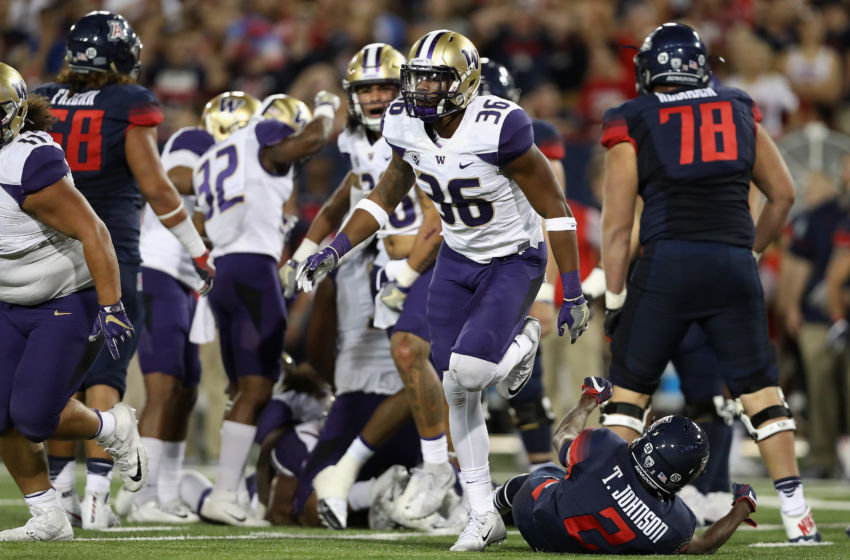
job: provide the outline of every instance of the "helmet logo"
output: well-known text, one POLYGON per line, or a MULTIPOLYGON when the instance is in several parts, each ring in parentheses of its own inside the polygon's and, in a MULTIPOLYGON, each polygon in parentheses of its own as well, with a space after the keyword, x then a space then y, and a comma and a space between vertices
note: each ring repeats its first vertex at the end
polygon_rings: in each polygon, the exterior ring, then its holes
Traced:
POLYGON ((670 478, 671 482, 676 483, 680 482, 682 478, 680 474, 678 473, 673 473, 670 478))
POLYGON ((219 100, 219 110, 222 112, 233 113, 240 109, 246 102, 242 99, 231 97, 225 97, 219 100))
POLYGON ((113 41, 119 40, 123 41, 128 39, 128 33, 126 27, 122 25, 122 20, 108 20, 109 28, 108 40, 113 41))
POLYGON ((479 59, 478 54, 476 51, 469 49, 461 49, 461 53, 462 53, 467 63, 468 69, 475 69, 479 68, 479 59))
POLYGON ((27 93, 26 86, 24 82, 20 80, 16 80, 11 84, 17 95, 20 100, 23 101, 27 99, 27 93))
POLYGON ((648 442, 647 442, 644 447, 644 453, 647 454, 651 453, 653 451, 653 447, 652 443, 648 442))
POLYGON ((682 64, 682 60, 679 58, 672 58, 670 61, 670 65, 674 70, 678 70, 681 68, 682 64))
POLYGON ((703 66, 705 64, 705 60, 706 60, 704 55, 700 54, 698 57, 697 62, 699 66, 703 66))
POLYGON ((654 461, 651 456, 647 456, 645 459, 643 464, 645 468, 650 468, 654 465, 654 461))
POLYGON ((93 59, 97 56, 97 52, 96 48, 92 47, 88 47, 85 51, 85 57, 88 59, 93 59))
POLYGON ((657 59, 658 63, 662 64, 666 64, 668 62, 669 58, 669 54, 665 52, 661 52, 657 54, 657 59))
POLYGON ((657 477, 662 483, 666 483, 667 479, 667 477, 663 472, 659 472, 659 473, 657 476, 657 477))

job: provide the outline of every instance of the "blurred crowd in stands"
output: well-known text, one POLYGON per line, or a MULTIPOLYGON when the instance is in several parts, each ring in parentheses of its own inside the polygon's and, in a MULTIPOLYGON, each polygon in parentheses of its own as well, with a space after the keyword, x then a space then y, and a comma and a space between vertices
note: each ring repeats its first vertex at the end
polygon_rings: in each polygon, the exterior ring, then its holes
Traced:
MULTIPOLYGON (((847 385, 850 381, 850 351, 834 329, 848 307, 828 309, 825 281, 834 252, 850 252, 850 230, 840 224, 848 214, 850 123, 850 0, 147 0, 0 0, 0 60, 20 69, 31 88, 54 77, 63 64, 65 34, 73 21, 93 8, 115 11, 127 16, 144 42, 142 83, 157 92, 167 116, 158 133, 163 141, 178 127, 195 124, 205 100, 225 90, 243 90, 259 97, 279 91, 309 101, 322 88, 342 93, 339 79, 351 56, 367 42, 388 42, 405 54, 414 40, 434 28, 451 28, 472 38, 481 54, 508 66, 522 91, 521 103, 533 117, 549 120, 560 129, 564 142, 567 198, 583 208, 598 209, 600 123, 605 110, 635 95, 632 57, 642 38, 663 21, 682 21, 696 28, 708 45, 716 83, 744 88, 760 106, 765 129, 779 141, 796 181, 799 195, 786 236, 760 262, 766 295, 770 303, 784 386, 812 445, 808 475, 840 475, 836 441, 850 454, 850 444, 838 438, 850 428, 847 385)), ((298 192, 302 231, 345 172, 344 162, 332 147, 302 168, 298 192)), ((602 374, 604 359, 600 356, 580 365, 575 378, 602 374)), ((563 411, 575 397, 550 388, 556 411, 563 411)), ((547 378, 557 383, 562 365, 557 356, 548 360, 547 378)), ((604 352, 602 342, 592 345, 596 354, 604 352)), ((344 110, 339 111, 337 127, 344 125, 344 110)))

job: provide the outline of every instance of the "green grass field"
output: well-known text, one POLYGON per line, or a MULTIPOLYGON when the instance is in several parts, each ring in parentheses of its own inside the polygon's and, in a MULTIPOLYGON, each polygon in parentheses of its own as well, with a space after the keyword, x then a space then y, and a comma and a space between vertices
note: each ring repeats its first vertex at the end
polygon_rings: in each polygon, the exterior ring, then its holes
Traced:
MULTIPOLYGON (((0 558, 20 558, 105 559, 130 560, 145 558, 171 559, 196 559, 225 558, 229 560, 265 558, 286 559, 314 559, 367 558, 372 559, 441 558, 450 556, 449 547, 454 541, 454 537, 435 537, 404 531, 378 533, 353 530, 342 532, 294 527, 279 527, 257 530, 200 524, 191 526, 127 526, 106 532, 76 531, 75 542, 49 543, 0 543, 0 558)), ((850 485, 839 481, 809 482, 806 486, 806 494, 815 511, 815 517, 826 544, 815 546, 792 546, 784 544, 784 535, 778 511, 778 499, 769 482, 762 479, 755 483, 761 505, 754 517, 761 525, 755 530, 744 525, 716 555, 729 558, 798 560, 803 559, 850 559, 850 539, 844 532, 850 522, 850 485)), ((5 528, 22 525, 29 516, 23 501, 5 468, 0 467, 0 527, 5 528)), ((540 558, 539 554, 532 552, 515 529, 509 528, 508 540, 504 544, 492 546, 483 553, 489 558, 540 558)), ((594 555, 575 555, 576 558, 600 558, 594 555)), ((497 473, 495 479, 504 478, 497 473)))

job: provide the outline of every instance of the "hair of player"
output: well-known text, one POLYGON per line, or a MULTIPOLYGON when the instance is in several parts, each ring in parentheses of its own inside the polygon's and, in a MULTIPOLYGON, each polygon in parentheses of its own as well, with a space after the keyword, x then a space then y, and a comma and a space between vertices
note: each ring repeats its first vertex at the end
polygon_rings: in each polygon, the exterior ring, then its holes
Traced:
POLYGON ((69 68, 64 68, 59 74, 56 79, 57 83, 70 86, 71 93, 86 89, 101 89, 108 85, 114 84, 123 85, 136 83, 135 79, 129 75, 112 72, 100 72, 78 73, 69 68))
POLYGON ((47 131, 51 130, 56 119, 51 111, 49 101, 47 97, 36 94, 29 94, 27 100, 27 115, 25 120, 21 132, 30 131, 47 131))

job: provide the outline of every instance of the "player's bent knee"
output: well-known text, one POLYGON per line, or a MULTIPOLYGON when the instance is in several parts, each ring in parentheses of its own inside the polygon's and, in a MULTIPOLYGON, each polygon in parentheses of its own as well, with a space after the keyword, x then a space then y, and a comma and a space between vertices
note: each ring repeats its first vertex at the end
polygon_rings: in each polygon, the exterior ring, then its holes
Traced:
POLYGON ((58 426, 59 420, 59 415, 52 417, 46 417, 43 415, 31 414, 24 412, 12 412, 12 422, 16 429, 28 440, 35 443, 40 443, 50 438, 55 432, 58 426))
POLYGON ((427 359, 428 355, 427 343, 414 335, 407 333, 397 333, 392 336, 391 343, 391 353, 395 363, 400 371, 408 371, 415 368, 421 367, 421 363, 427 359))
POLYGON ((521 431, 525 429, 532 429, 532 427, 548 425, 553 424, 555 417, 551 405, 550 400, 545 396, 541 398, 514 404, 511 407, 513 411, 515 424, 521 431))
POLYGON ((452 353, 450 359, 450 365, 449 370, 454 376, 458 384, 464 389, 468 391, 480 391, 488 387, 492 382, 495 376, 497 364, 475 357, 462 354, 452 353))
MULTIPOLYGON (((777 395, 781 404, 769 405, 750 415, 745 412, 742 403, 740 418, 748 432, 755 442, 760 442, 783 431, 796 432, 796 424, 791 410, 784 398, 781 388, 776 387, 777 395)), ((737 402, 741 403, 743 399, 739 398, 737 402)), ((746 395, 741 396, 746 400, 746 395)))
POLYGON ((600 421, 601 425, 609 428, 617 426, 625 427, 635 431, 639 434, 643 433, 646 425, 646 421, 650 410, 648 406, 645 408, 635 404, 626 402, 615 402, 609 401, 600 406, 600 421))

